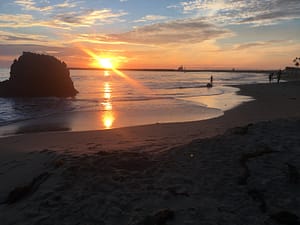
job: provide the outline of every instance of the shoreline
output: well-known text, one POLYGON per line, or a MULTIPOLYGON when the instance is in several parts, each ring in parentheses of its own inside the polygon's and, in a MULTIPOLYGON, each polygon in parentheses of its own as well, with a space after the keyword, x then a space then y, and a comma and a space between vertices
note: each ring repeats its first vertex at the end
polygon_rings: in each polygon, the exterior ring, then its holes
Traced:
MULTIPOLYGON (((119 110, 115 108, 110 113, 102 110, 94 110, 61 112, 29 119, 22 120, 1 126, 0 137, 4 137, 22 134, 31 133, 48 132, 65 131, 74 132, 100 130, 107 130, 106 123, 106 119, 110 121, 111 125, 110 129, 161 124, 182 123, 206 120, 225 115, 224 112, 244 102, 252 100, 252 98, 236 94, 238 88, 227 86, 216 86, 216 91, 221 90, 225 93, 207 96, 187 97, 182 97, 156 100, 156 99, 146 101, 151 107, 142 108, 138 106, 127 109, 122 109, 123 106, 119 107, 119 110), (164 104, 167 107, 159 107, 164 104)), ((119 105, 116 101, 114 104, 119 105)))
POLYGON ((286 118, 300 118, 300 102, 299 93, 300 81, 295 81, 278 84, 260 84, 235 86, 240 88, 239 94, 253 97, 255 101, 246 102, 230 110, 224 112, 224 115, 216 118, 205 120, 188 122, 168 123, 161 123, 111 129, 104 130, 84 131, 61 131, 34 133, 28 133, 12 136, 0 137, 0 149, 6 149, 6 151, 24 152, 24 149, 51 149, 60 151, 71 146, 74 153, 81 149, 77 146, 85 146, 87 142, 101 142, 101 146, 109 151, 130 147, 135 148, 142 146, 146 143, 154 143, 153 147, 146 150, 152 152, 159 151, 163 149, 185 144, 197 138, 207 138, 221 135, 227 130, 235 127, 246 126, 247 124, 286 118))
MULTIPOLYGON (((288 112, 291 110, 276 106, 276 101, 280 102, 285 100, 288 101, 282 104, 286 104, 292 109, 294 102, 296 106, 298 102, 297 96, 298 92, 296 86, 300 86, 300 81, 289 81, 287 82, 283 82, 278 85, 277 83, 267 84, 257 84, 231 85, 231 87, 238 88, 240 89, 235 94, 245 98, 244 102, 241 103, 228 110, 227 109, 223 110, 223 114, 214 118, 179 122, 159 122, 148 124, 139 124, 130 126, 126 125, 108 129, 105 128, 92 130, 88 129, 80 130, 72 130, 69 126, 66 120, 66 113, 60 113, 53 115, 59 119, 56 123, 52 123, 48 126, 36 124, 37 125, 26 125, 31 123, 31 119, 18 122, 17 125, 13 124, 2 126, 5 127, 12 127, 17 133, 11 133, 1 136, 0 138, 11 137, 21 135, 50 133, 54 134, 57 132, 69 133, 102 132, 113 132, 114 130, 125 129, 147 129, 148 127, 155 130, 155 127, 173 127, 180 126, 184 129, 187 129, 193 123, 196 127, 205 126, 217 127, 213 124, 218 124, 219 126, 225 128, 215 129, 223 132, 230 128, 247 124, 246 119, 249 123, 280 118, 291 117, 296 117, 300 115, 297 111, 293 112, 288 112), (259 115, 252 115, 247 113, 247 109, 251 111, 256 108, 260 108, 259 115), (235 122, 233 118, 238 118, 239 113, 245 116, 241 119, 245 121, 240 125, 240 119, 235 122), (273 92, 264 96, 264 94, 266 89, 273 92), (18 123, 24 123, 26 126, 22 127, 18 123), (289 86, 294 89, 289 90, 289 86), (270 103, 270 107, 271 108, 266 104, 270 103), (18 127, 17 129, 13 127, 18 127)), ((97 112, 87 112, 82 113, 88 114, 92 114, 92 117, 97 116, 97 112)), ((36 121, 45 121, 47 116, 36 119, 36 121)), ((82 112, 71 112, 79 118, 82 112)), ((203 137, 213 136, 211 133, 207 135, 203 137)), ((215 109, 212 107, 208 106, 209 109, 215 109)), ((53 122, 50 116, 49 121, 53 122)), ((72 120, 76 120, 76 116, 72 120)), ((96 121, 96 118, 91 120, 96 121)), ((216 134, 220 134, 218 131, 216 134)))
POLYGON ((256 100, 244 104, 225 112, 224 116, 208 120, 195 122, 149 125, 100 131, 33 133, 0 138, 0 212, 0 219, 3 224, 52 224, 104 224, 108 225, 123 224, 135 225, 150 224, 163 220, 165 225, 169 221, 175 225, 183 225, 185 220, 197 225, 200 221, 204 224, 240 224, 247 225, 268 223, 277 224, 278 218, 287 217, 296 223, 299 219, 299 171, 300 159, 299 154, 300 144, 299 139, 300 125, 300 82, 288 82, 279 84, 261 84, 241 86, 240 94, 253 96, 256 100))
MULTIPOLYGON (((47 136, 50 134, 56 136, 67 134, 70 135, 77 135, 92 133, 102 132, 108 135, 116 133, 126 132, 126 130, 135 130, 149 136, 147 129, 155 136, 159 136, 161 133, 172 136, 174 139, 183 140, 187 138, 190 141, 198 135, 194 133, 200 132, 203 138, 214 136, 224 133, 226 130, 237 126, 241 126, 257 122, 283 118, 300 117, 300 109, 297 111, 297 105, 300 105, 300 99, 297 98, 299 91, 297 88, 300 87, 300 81, 290 81, 288 82, 280 83, 279 85, 275 83, 271 84, 260 84, 238 85, 232 86, 241 89, 236 93, 239 95, 252 97, 255 101, 247 101, 231 109, 224 112, 224 115, 214 118, 205 120, 185 122, 163 123, 159 123, 116 128, 99 130, 77 131, 69 131, 65 126, 61 125, 53 131, 45 132, 33 132, 16 134, 16 136, 30 135, 47 136), (177 128, 182 129, 185 135, 181 137, 176 130, 177 128), (275 103, 277 102, 284 105, 283 107, 275 103), (257 113, 251 113, 254 111, 259 110, 257 113), (270 93, 265 95, 265 91, 270 93), (158 132, 158 135, 154 134, 158 132)), ((5 138, 14 137, 14 135, 1 137, 0 140, 5 138)), ((47 128, 43 128, 42 131, 47 131, 47 128)))

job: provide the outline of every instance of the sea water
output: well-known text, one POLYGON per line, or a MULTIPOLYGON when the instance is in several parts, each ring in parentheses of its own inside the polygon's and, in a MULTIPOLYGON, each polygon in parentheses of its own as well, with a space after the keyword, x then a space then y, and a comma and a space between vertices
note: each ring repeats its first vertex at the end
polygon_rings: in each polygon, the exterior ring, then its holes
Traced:
MULTIPOLYGON (((253 100, 250 96, 241 96, 236 94, 238 88, 229 86, 244 84, 263 83, 267 81, 266 74, 258 73, 218 72, 191 72, 169 71, 113 71, 91 70, 71 70, 70 73, 75 87, 80 93, 73 98, 0 98, 0 135, 38 131, 61 130, 79 131, 88 130, 108 129, 120 127, 160 123, 181 122, 203 120, 221 116, 226 111, 244 102, 253 100), (206 85, 210 80, 213 75, 213 87, 207 89, 206 85)), ((9 69, 0 69, 0 82, 9 78, 9 69)))

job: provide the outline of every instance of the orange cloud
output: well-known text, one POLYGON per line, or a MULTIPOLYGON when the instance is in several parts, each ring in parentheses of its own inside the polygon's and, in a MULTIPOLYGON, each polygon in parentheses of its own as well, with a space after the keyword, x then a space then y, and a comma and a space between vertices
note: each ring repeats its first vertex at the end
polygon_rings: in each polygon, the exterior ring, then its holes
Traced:
POLYGON ((140 27, 128 32, 117 34, 110 35, 111 39, 132 43, 140 43, 152 45, 170 44, 187 43, 197 43, 202 42, 208 40, 213 40, 221 38, 228 37, 232 33, 226 29, 207 22, 200 18, 197 19, 186 19, 169 21, 164 23, 159 23, 151 25, 140 27))

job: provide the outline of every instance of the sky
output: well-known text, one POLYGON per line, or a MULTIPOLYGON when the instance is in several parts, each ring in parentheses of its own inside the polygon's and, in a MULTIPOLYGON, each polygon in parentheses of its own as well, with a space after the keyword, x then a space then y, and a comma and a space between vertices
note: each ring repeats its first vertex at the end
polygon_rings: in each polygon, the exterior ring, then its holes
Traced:
POLYGON ((98 67, 94 55, 104 58, 111 58, 119 68, 176 68, 182 64, 188 69, 278 69, 293 65, 292 62, 295 57, 300 57, 300 0, 152 0, 0 0, 0 67, 9 67, 14 59, 21 55, 23 51, 28 51, 53 55, 66 62, 69 67, 98 67))

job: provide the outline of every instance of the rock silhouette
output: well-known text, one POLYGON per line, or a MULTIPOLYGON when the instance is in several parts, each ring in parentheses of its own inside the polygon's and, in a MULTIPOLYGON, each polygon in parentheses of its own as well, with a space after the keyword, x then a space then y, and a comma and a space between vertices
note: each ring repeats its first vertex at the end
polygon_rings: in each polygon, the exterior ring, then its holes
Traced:
POLYGON ((74 87, 72 80, 71 81, 69 70, 64 62, 59 61, 59 60, 52 56, 42 54, 38 54, 29 52, 24 52, 16 61, 15 59, 11 67, 10 74, 10 78, 0 83, 0 97, 49 97, 53 96, 58 97, 71 97, 75 96, 78 92, 74 87))

